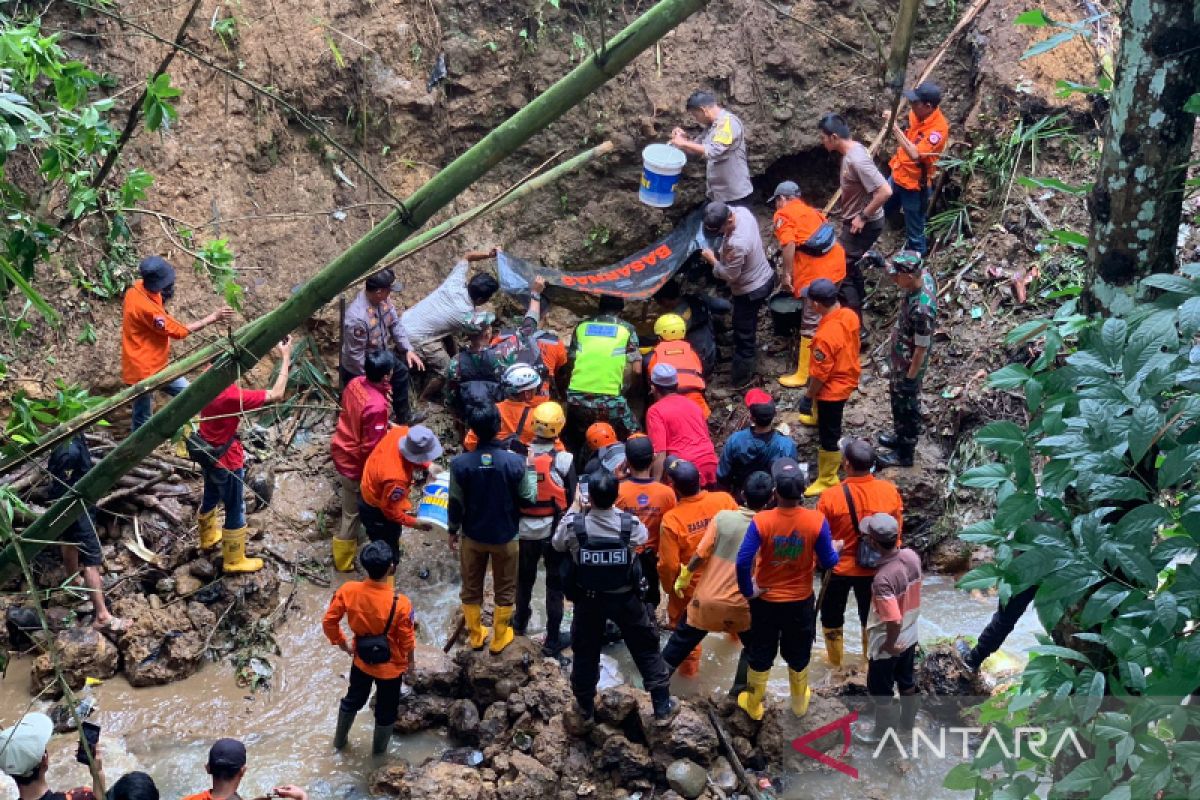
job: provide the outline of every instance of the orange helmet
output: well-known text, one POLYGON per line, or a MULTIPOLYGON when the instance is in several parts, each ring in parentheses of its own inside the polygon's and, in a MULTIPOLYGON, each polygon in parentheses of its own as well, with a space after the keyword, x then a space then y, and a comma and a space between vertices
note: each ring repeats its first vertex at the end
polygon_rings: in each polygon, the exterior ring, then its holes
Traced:
POLYGON ((617 443, 619 441, 614 429, 608 422, 597 422, 590 425, 586 432, 586 440, 589 447, 594 450, 617 443))

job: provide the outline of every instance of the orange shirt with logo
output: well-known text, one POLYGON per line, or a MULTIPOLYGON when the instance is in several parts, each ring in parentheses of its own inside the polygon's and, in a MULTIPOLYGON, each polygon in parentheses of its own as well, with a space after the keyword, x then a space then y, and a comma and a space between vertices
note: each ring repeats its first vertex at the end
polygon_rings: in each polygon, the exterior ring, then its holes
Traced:
POLYGON ((409 656, 415 645, 415 635, 412 603, 404 594, 393 594, 393 588, 384 582, 366 580, 347 582, 337 589, 323 618, 322 628, 329 641, 338 647, 347 642, 340 624, 344 616, 355 638, 383 634, 395 596, 395 609, 390 626, 387 630, 391 659, 383 664, 367 664, 355 654, 353 662, 358 669, 371 676, 383 680, 395 679, 409 670, 409 656))
POLYGON ((815 399, 823 401, 839 401, 848 399, 858 386, 861 373, 860 354, 860 325, 857 314, 851 308, 839 307, 824 316, 818 323, 811 346, 810 375, 824 382, 815 399))
POLYGON ((826 521, 824 516, 816 511, 797 506, 790 508, 778 508, 760 512, 752 519, 760 540, 753 580, 762 593, 761 598, 770 602, 790 602, 806 600, 813 595, 813 576, 817 563, 816 548, 817 540, 826 521))
POLYGON ((795 296, 799 297, 801 292, 809 283, 819 278, 825 278, 835 283, 841 283, 846 273, 845 252, 840 243, 835 242, 831 250, 822 256, 814 256, 804 253, 800 248, 821 226, 826 220, 825 216, 799 198, 794 198, 774 213, 774 227, 775 235, 781 247, 796 244, 793 266, 792 284, 795 296))
POLYGON ((676 499, 673 489, 660 482, 652 479, 631 477, 620 482, 618 495, 615 505, 620 509, 638 517, 648 531, 647 543, 638 549, 638 553, 647 549, 657 551, 659 547, 661 522, 664 514, 676 506, 676 499))
POLYGON ((646 369, 648 375, 658 363, 669 364, 677 369, 679 392, 697 404, 707 420, 712 415, 703 393, 707 387, 703 375, 703 365, 691 345, 685 340, 659 342, 651 353, 646 369))
POLYGON ((398 426, 390 429, 373 449, 363 468, 360 487, 363 500, 369 505, 381 511, 387 519, 402 525, 415 527, 416 521, 409 511, 412 507, 409 496, 413 480, 413 471, 417 466, 405 459, 399 450, 399 443, 409 430, 407 426, 398 426))
MULTIPOLYGON (((679 498, 675 507, 664 514, 660 528, 658 571, 663 589, 669 596, 668 613, 671 620, 677 624, 693 594, 691 587, 681 598, 674 593, 674 584, 682 567, 689 563, 696 552, 712 518, 721 510, 737 510, 739 506, 732 496, 726 492, 701 490, 698 494, 689 497, 679 498)), ((704 568, 702 564, 694 575, 691 586, 695 586, 704 568)))
MULTIPOLYGON (((518 437, 522 444, 528 446, 534 440, 533 416, 534 410, 539 403, 535 400, 528 403, 509 398, 495 404, 500 416, 501 423, 497 438, 503 440, 517 434, 519 428, 520 432, 518 437)), ((469 430, 464 439, 464 450, 473 451, 478 445, 478 438, 474 432, 469 430)))
MULTIPOLYGON (((874 575, 877 570, 860 567, 856 561, 859 533, 852 524, 843 486, 850 490, 859 522, 874 513, 885 513, 895 518, 902 531, 903 521, 903 504, 901 496, 895 485, 889 481, 869 475, 847 477, 839 484, 825 489, 821 494, 816 508, 829 522, 833 539, 845 542, 838 563, 834 569, 835 574, 852 577, 874 575)), ((902 541, 898 540, 897 547, 902 546, 902 541)))
POLYGON ((142 280, 138 280, 124 295, 122 333, 122 381, 128 385, 135 384, 159 372, 168 365, 171 339, 185 339, 190 333, 189 329, 166 312, 160 294, 146 290, 142 280))
POLYGON ((889 163, 892 179, 896 185, 911 191, 916 191, 923 187, 920 161, 924 161, 926 166, 925 187, 931 187, 940 155, 946 146, 949 134, 949 124, 940 109, 936 109, 924 120, 919 120, 913 112, 909 111, 909 127, 905 135, 917 149, 921 160, 912 160, 903 147, 899 147, 889 163))

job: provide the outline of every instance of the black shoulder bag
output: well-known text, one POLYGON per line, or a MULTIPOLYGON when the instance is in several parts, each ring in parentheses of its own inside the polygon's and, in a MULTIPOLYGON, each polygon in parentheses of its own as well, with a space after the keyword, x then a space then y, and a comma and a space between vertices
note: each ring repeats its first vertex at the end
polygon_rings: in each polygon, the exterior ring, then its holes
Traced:
POLYGON ((368 665, 377 665, 386 663, 391 660, 391 646, 388 637, 397 605, 398 595, 394 595, 389 614, 382 633, 363 637, 357 637, 355 641, 355 651, 359 658, 368 665))
POLYGON ((880 558, 880 553, 873 545, 869 536, 863 534, 859 527, 859 521, 855 505, 850 490, 845 482, 841 484, 846 499, 853 528, 857 535, 858 542, 855 555, 857 566, 868 569, 877 569, 880 558))
POLYGON ((184 442, 189 456, 202 470, 210 470, 216 467, 217 463, 227 452, 237 437, 236 429, 234 434, 221 446, 215 448, 201 437, 198 432, 193 432, 187 435, 184 442))

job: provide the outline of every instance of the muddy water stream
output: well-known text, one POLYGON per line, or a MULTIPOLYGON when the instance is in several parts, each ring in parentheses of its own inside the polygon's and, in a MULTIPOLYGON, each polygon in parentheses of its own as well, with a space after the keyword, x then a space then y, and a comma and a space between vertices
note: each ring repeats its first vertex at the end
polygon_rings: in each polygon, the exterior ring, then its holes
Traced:
MULTIPOLYGON (((376 765, 369 755, 370 712, 360 714, 348 749, 336 754, 329 745, 349 660, 326 642, 319 620, 332 591, 302 584, 287 621, 276 637, 284 653, 276 659, 272 689, 252 694, 236 685, 228 661, 206 665, 196 676, 169 686, 135 689, 116 677, 94 690, 100 708, 94 717, 103 727, 105 773, 109 781, 134 768, 152 774, 166 799, 208 788, 204 764, 208 746, 220 735, 241 738, 248 744, 250 764, 242 795, 253 798, 284 782, 306 786, 314 798, 363 796, 366 777, 376 765)), ((785 782, 780 797, 831 798, 862 796, 865 789, 880 789, 901 797, 949 797, 954 795, 941 787, 941 778, 954 762, 913 763, 904 774, 883 762, 871 762, 869 751, 856 745, 851 754, 864 779, 856 784, 841 775, 804 776, 802 781, 785 782)), ((952 579, 933 575, 926 580, 921 630, 924 642, 960 632, 979 632, 994 609, 994 600, 978 601, 954 589, 952 579)), ((435 579, 407 586, 421 623, 420 640, 439 646, 457 605, 457 586, 435 579)), ((719 636, 707 638, 700 676, 692 680, 676 677, 673 688, 681 697, 725 690, 737 660, 737 647, 719 636)), ((0 685, 3 719, 6 725, 28 704, 28 660, 18 660, 9 666, 7 677, 0 685)), ((51 786, 64 789, 87 781, 85 769, 73 762, 74 739, 63 735, 52 742, 51 786)), ((433 732, 393 739, 390 754, 416 763, 451 746, 447 738, 433 732)), ((638 680, 622 645, 607 648, 602 681, 638 680)), ((1019 657, 1039 629, 1035 615, 1028 613, 1006 645, 1009 653, 1019 657)), ((788 690, 785 668, 778 665, 772 675, 769 693, 785 703, 788 690)), ((818 687, 832 680, 817 645, 813 661, 813 684, 818 687)), ((854 661, 860 652, 857 633, 846 637, 847 661, 854 661)), ((13 783, 0 780, 0 800, 16 798, 13 783)), ((536 613, 530 631, 541 631, 541 622, 536 613)))

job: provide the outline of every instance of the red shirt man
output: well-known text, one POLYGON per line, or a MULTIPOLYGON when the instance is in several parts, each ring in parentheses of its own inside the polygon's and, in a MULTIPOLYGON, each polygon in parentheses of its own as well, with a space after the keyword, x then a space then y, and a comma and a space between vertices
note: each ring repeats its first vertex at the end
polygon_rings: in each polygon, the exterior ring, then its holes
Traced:
POLYGON ((647 431, 656 453, 654 475, 661 478, 663 465, 669 455, 681 458, 694 464, 701 474, 701 486, 715 486, 718 460, 703 413, 696 404, 678 392, 678 378, 676 369, 668 364, 658 364, 651 372, 652 389, 656 400, 646 415, 647 431))
POLYGON ((360 480, 365 461, 388 430, 389 398, 390 385, 385 377, 383 383, 373 383, 365 376, 357 376, 350 381, 343 392, 342 405, 330 446, 331 456, 335 469, 339 474, 356 483, 360 480))

